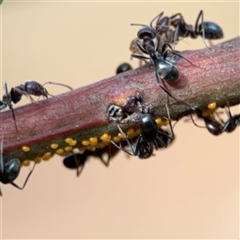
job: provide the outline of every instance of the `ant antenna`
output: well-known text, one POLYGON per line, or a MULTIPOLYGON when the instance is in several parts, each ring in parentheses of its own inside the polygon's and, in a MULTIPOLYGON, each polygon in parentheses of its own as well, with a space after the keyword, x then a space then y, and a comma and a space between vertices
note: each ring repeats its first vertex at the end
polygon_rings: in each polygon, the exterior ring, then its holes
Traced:
POLYGON ((72 92, 73 88, 68 85, 59 83, 57 83, 49 81, 49 82, 44 83, 42 86, 47 85, 45 84, 50 84, 62 86, 67 88, 71 90, 72 92))

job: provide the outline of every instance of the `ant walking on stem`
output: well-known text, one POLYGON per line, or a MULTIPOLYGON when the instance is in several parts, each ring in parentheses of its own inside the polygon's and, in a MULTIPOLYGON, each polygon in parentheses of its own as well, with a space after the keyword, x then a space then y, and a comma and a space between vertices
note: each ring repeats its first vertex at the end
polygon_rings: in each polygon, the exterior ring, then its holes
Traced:
POLYGON ((176 42, 178 42, 180 36, 182 38, 190 37, 194 39, 196 39, 200 35, 203 39, 205 46, 208 48, 205 42, 205 39, 212 40, 220 39, 223 38, 223 31, 220 26, 213 22, 205 21, 204 22, 203 15, 203 10, 201 10, 198 15, 195 24, 195 28, 191 25, 186 23, 184 19, 182 14, 180 13, 175 14, 170 17, 162 17, 164 13, 163 11, 159 14, 151 21, 150 25, 153 29, 153 23, 156 19, 156 24, 155 28, 158 35, 162 37, 164 33, 166 35, 165 36, 164 40, 175 45, 176 42), (201 18, 201 23, 200 21, 201 18))
POLYGON ((126 153, 132 156, 137 156, 141 159, 145 159, 151 157, 153 153, 154 147, 157 149, 163 147, 167 148, 174 139, 174 135, 173 128, 171 122, 167 105, 166 106, 167 111, 168 115, 168 119, 170 128, 170 133, 164 130, 159 128, 153 116, 149 113, 149 109, 143 101, 140 95, 135 97, 129 97, 128 101, 124 107, 122 108, 118 106, 112 105, 108 108, 108 119, 116 122, 119 130, 122 135, 126 136, 125 141, 128 143, 126 144, 130 149, 130 151, 121 145, 123 144, 118 145, 114 141, 110 140, 113 145, 126 153), (119 125, 130 121, 133 122, 138 122, 140 129, 140 135, 134 140, 135 144, 132 144, 119 125), (129 112, 127 106, 131 106, 131 110, 129 112), (135 111, 133 110, 135 106, 135 111))
POLYGON ((5 81, 5 93, 3 97, 2 101, 0 101, 0 110, 2 110, 8 107, 12 112, 13 118, 15 125, 16 131, 18 132, 16 121, 16 117, 14 111, 12 103, 16 104, 16 103, 20 102, 21 99, 23 95, 28 96, 33 103, 34 99, 30 96, 32 95, 37 96, 42 96, 48 98, 48 96, 54 97, 58 99, 67 107, 67 104, 60 98, 56 96, 50 94, 45 87, 42 87, 47 84, 51 84, 63 86, 68 88, 71 90, 73 90, 70 86, 63 84, 51 82, 46 82, 46 83, 42 85, 39 83, 33 80, 27 80, 24 85, 22 84, 18 86, 14 87, 8 92, 7 84, 5 81))

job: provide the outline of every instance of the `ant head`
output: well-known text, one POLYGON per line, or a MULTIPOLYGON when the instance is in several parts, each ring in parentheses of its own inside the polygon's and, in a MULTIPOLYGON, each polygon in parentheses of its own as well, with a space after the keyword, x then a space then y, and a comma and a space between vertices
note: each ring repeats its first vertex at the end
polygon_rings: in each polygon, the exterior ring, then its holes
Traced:
POLYGON ((137 34, 137 37, 140 39, 154 39, 156 36, 156 32, 153 28, 147 27, 143 27, 145 28, 140 29, 137 34))

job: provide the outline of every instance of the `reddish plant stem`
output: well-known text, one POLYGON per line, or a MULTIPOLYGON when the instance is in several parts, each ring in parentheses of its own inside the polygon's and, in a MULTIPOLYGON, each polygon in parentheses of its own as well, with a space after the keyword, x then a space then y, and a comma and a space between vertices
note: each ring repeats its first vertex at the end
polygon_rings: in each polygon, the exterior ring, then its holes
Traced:
MULTIPOLYGON (((3 151, 5 161, 16 157, 21 161, 28 159, 33 159, 47 151, 54 152, 50 147, 50 143, 59 143, 59 148, 68 146, 64 139, 68 137, 78 140, 77 148, 81 146, 81 141, 89 139, 91 137, 100 137, 103 133, 114 134, 118 132, 116 126, 108 123, 106 111, 108 106, 113 103, 119 105, 123 105, 129 95, 133 95, 137 92, 141 93, 145 101, 151 105, 155 117, 162 116, 166 116, 166 110, 164 105, 167 101, 167 94, 162 91, 156 83, 153 65, 150 63, 144 66, 79 89, 74 90, 58 96, 68 104, 67 108, 57 98, 52 98, 23 106, 15 109, 18 131, 17 135, 11 112, 7 111, 1 114, 1 130, 4 141, 4 147, 3 151), (27 152, 22 151, 22 146, 29 146, 31 150, 27 152)), ((206 108, 207 104, 213 101, 217 102, 218 106, 224 106, 228 100, 230 105, 235 105, 240 103, 240 38, 236 38, 227 42, 215 46, 210 49, 205 49, 193 51, 188 51, 180 53, 195 65, 192 65, 182 58, 175 64, 180 72, 180 78, 177 83, 170 85, 165 83, 165 87, 177 98, 187 102, 189 105, 184 104, 183 102, 168 98, 170 109, 170 115, 172 119, 178 119, 192 111, 190 105, 201 109, 206 108)))

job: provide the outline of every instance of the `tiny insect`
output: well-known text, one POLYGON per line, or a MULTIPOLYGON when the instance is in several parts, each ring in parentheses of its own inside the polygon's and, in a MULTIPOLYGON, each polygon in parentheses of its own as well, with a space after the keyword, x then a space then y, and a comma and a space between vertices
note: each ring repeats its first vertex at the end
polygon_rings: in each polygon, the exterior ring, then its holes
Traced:
MULTIPOLYGON (((34 170, 35 166, 36 163, 34 163, 33 167, 29 173, 22 187, 18 186, 14 181, 18 176, 20 172, 21 166, 20 160, 15 158, 8 161, 9 162, 4 162, 3 157, 3 151, 2 153, 3 145, 3 140, 1 140, 1 145, 0 164, 0 182, 2 182, 4 184, 9 184, 9 183, 15 187, 21 190, 25 187, 31 175, 34 170)), ((0 187, 0 196, 2 196, 2 191, 0 187)))
POLYGON ((78 177, 81 173, 84 167, 86 162, 91 156, 99 158, 101 161, 105 166, 109 166, 110 161, 119 151, 119 149, 114 146, 110 145, 108 146, 103 147, 105 148, 98 148, 93 151, 87 150, 86 150, 82 153, 74 153, 64 158, 63 161, 64 166, 70 169, 77 169, 77 175, 78 177))

